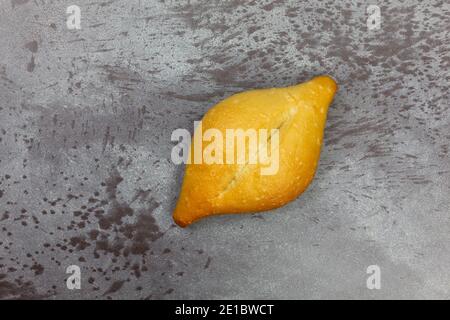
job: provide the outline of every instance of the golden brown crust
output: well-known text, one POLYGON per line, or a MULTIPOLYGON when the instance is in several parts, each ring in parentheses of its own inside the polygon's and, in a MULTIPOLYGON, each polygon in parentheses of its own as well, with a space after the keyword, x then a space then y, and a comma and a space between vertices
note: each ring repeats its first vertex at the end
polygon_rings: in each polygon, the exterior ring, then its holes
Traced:
MULTIPOLYGON (((302 84, 285 88, 254 90, 234 95, 220 102, 206 113, 202 121, 202 132, 210 128, 217 128, 226 136, 226 129, 279 129, 279 169, 275 175, 261 175, 262 164, 188 164, 178 202, 174 212, 174 219, 177 224, 184 227, 199 219, 209 215, 263 211, 282 206, 299 196, 312 181, 319 159, 327 110, 338 87, 331 77, 321 76, 302 84)), ((223 158, 225 163, 227 150, 224 146, 223 158)), ((197 129, 193 139, 201 133, 197 129)), ((203 150, 209 144, 204 142, 203 150)))

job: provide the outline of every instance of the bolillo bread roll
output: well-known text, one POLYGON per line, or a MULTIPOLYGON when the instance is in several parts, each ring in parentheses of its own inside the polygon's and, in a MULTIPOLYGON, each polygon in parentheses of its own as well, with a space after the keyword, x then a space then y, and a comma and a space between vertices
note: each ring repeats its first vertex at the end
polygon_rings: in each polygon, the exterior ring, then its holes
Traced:
POLYGON ((328 108, 332 101, 337 88, 335 81, 327 76, 318 76, 307 82, 290 87, 254 90, 236 94, 221 101, 207 112, 194 132, 188 158, 191 163, 187 164, 179 198, 173 214, 174 221, 180 226, 184 227, 202 218, 213 215, 264 211, 280 207, 295 199, 307 188, 314 176, 318 164, 328 108), (257 148, 251 148, 251 142, 255 142, 255 135, 250 134, 238 143, 237 137, 229 133, 233 132, 256 133, 257 148), (210 159, 206 159, 204 155, 210 155, 210 159), (236 138, 233 145, 231 137, 236 138))

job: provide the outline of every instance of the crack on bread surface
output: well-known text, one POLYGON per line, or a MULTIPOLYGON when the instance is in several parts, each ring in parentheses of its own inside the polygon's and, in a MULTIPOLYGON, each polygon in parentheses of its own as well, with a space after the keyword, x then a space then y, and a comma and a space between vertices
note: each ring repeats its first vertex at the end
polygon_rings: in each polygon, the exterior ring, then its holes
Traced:
MULTIPOLYGON (((243 175, 249 167, 250 154, 246 157, 246 161, 241 168, 238 169, 228 183, 224 188, 214 199, 214 200, 218 199, 222 197, 236 185, 238 181, 243 175)), ((269 129, 271 130, 266 142, 267 147, 271 142, 272 136, 272 129, 276 129, 279 133, 283 129, 287 127, 287 125, 291 122, 295 115, 289 111, 285 112, 286 115, 275 128, 269 129)), ((255 152, 259 152, 259 145, 257 151, 255 152)))

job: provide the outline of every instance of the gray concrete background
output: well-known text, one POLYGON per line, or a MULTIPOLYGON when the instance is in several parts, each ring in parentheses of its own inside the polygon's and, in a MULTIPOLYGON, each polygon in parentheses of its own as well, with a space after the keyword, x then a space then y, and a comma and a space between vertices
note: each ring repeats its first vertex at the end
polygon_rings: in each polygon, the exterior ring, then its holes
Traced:
POLYGON ((102 1, 0 0, 0 298, 126 299, 257 298, 450 298, 450 180, 449 51, 450 5, 444 1, 371 1, 381 7, 381 30, 367 29, 367 1, 185 1, 106 0, 102 1), (282 208, 266 214, 225 216, 206 219, 184 230, 174 226, 170 215, 180 188, 183 168, 170 163, 170 133, 177 128, 191 128, 209 107, 230 94, 252 88, 292 85, 324 72, 336 78, 340 88, 329 114, 320 166, 313 184, 300 198, 282 208), (382 269, 381 291, 366 289, 366 267, 376 264, 382 269), (66 289, 66 267, 75 264, 82 270, 82 290, 66 289), (75 4, 81 8, 81 30, 66 29, 66 7, 75 4))

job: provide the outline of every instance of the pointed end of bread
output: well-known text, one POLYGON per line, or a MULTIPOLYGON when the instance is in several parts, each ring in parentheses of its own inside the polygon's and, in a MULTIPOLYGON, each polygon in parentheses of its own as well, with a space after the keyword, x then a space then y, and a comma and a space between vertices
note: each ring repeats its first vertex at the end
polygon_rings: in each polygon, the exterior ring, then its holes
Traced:
POLYGON ((199 203, 192 201, 188 201, 185 197, 181 197, 173 213, 173 219, 176 224, 181 227, 184 228, 188 226, 198 220, 210 215, 210 210, 207 209, 208 207, 207 203, 199 203))
POLYGON ((191 224, 192 222, 190 218, 190 214, 184 209, 186 208, 181 208, 179 204, 178 204, 173 213, 173 219, 176 224, 181 227, 184 228, 191 224))
POLYGON ((338 90, 338 86, 335 80, 331 77, 327 75, 322 75, 314 78, 311 81, 325 88, 326 88, 334 95, 337 90, 338 90))
POLYGON ((187 227, 190 223, 183 220, 174 216, 173 218, 175 223, 180 227, 183 228, 187 227))

